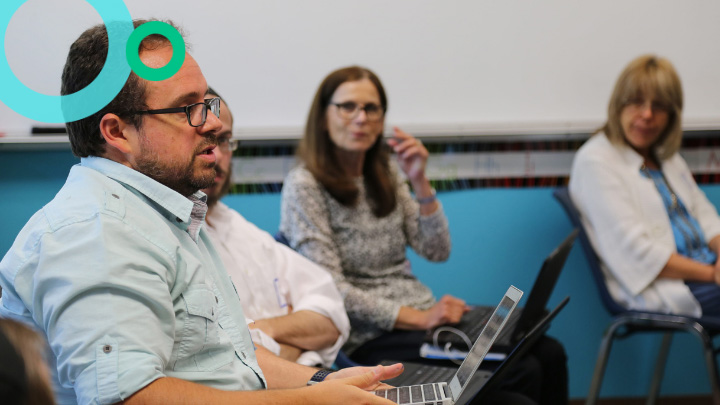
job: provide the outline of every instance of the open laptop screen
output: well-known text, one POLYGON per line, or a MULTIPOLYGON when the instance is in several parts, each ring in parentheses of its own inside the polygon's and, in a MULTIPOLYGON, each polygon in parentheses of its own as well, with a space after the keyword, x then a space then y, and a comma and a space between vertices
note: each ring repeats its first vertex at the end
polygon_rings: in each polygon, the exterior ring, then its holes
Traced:
POLYGON ((468 380, 475 371, 478 365, 482 362, 497 334, 501 328, 519 299, 515 300, 506 295, 502 300, 489 320, 470 351, 458 370, 456 374, 460 387, 464 387, 468 380))

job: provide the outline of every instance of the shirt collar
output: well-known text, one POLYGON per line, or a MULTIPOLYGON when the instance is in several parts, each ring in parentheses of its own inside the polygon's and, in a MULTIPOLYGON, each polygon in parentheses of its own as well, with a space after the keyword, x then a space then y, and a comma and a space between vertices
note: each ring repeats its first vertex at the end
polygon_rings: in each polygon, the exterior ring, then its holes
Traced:
MULTIPOLYGON (((136 191, 154 203, 157 207, 166 211, 172 219, 178 220, 187 227, 190 223, 192 218, 193 208, 197 203, 151 178, 129 167, 105 158, 92 156, 81 158, 80 165, 97 171, 108 177, 113 179, 136 191)), ((203 192, 198 191, 191 196, 203 203, 207 197, 203 192)))

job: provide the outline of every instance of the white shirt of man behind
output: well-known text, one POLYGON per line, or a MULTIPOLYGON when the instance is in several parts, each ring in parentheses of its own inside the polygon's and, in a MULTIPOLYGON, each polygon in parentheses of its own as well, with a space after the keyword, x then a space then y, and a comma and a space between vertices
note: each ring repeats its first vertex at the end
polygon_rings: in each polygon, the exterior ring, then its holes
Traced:
MULTIPOLYGON (((328 272, 286 246, 276 242, 270 234, 260 229, 223 203, 218 201, 209 213, 207 219, 207 230, 236 288, 249 324, 255 320, 266 319, 286 315, 294 311, 307 310, 318 313, 330 319, 341 334, 333 345, 321 350, 303 352, 296 362, 306 365, 330 367, 349 334, 350 326, 341 296, 328 272)), ((251 335, 254 342, 279 355, 280 345, 260 329, 251 329, 251 335)))

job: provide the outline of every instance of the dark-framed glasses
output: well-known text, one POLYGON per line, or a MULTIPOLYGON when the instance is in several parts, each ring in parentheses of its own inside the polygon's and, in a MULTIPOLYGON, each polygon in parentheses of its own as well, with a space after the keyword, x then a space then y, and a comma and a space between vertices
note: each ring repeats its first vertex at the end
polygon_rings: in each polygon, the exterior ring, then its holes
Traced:
POLYGON ((219 119, 220 111, 220 98, 212 98, 210 99, 205 99, 204 102, 196 103, 182 107, 159 109, 140 111, 134 112, 132 113, 141 115, 146 114, 165 114, 180 113, 184 112, 186 114, 188 122, 191 127, 199 127, 205 124, 207 117, 208 108, 219 119))
POLYGON ((236 151, 240 143, 240 141, 236 139, 228 138, 218 138, 217 141, 217 147, 226 152, 231 152, 236 151))
POLYGON ((355 119, 361 110, 365 111, 367 119, 371 121, 381 120, 384 115, 384 109, 380 106, 373 103, 369 103, 364 105, 349 101, 350 102, 336 103, 329 103, 336 107, 339 117, 348 120, 355 119))
POLYGON ((661 113, 659 112, 668 113, 672 110, 672 106, 668 104, 658 100, 651 100, 638 97, 636 98, 630 98, 625 100, 624 105, 636 111, 645 111, 645 109, 649 107, 653 113, 661 113))

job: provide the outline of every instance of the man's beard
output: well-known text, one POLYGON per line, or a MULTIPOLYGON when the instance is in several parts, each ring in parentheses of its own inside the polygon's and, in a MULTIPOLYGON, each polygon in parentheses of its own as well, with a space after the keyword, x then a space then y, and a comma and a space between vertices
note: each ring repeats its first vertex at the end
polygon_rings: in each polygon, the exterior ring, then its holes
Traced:
MULTIPOLYGON (((214 184, 215 170, 208 170, 206 175, 204 171, 196 173, 194 169, 196 164, 197 155, 205 148, 212 145, 216 145, 214 138, 209 138, 195 149, 191 158, 186 163, 179 160, 172 160, 162 159, 160 154, 149 147, 146 137, 141 135, 141 153, 136 162, 136 170, 142 173, 184 196, 188 196, 200 190, 208 187, 214 184)), ((213 168, 216 163, 201 163, 208 168, 213 168)))
POLYGON ((227 173, 222 169, 216 165, 215 169, 217 173, 226 175, 221 186, 220 186, 218 190, 218 185, 214 183, 212 187, 207 194, 208 198, 207 201, 207 205, 210 207, 214 206, 218 201, 228 193, 230 189, 232 184, 231 177, 232 169, 231 165, 227 173))

